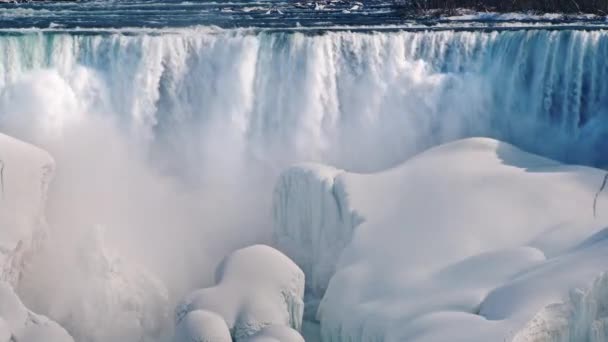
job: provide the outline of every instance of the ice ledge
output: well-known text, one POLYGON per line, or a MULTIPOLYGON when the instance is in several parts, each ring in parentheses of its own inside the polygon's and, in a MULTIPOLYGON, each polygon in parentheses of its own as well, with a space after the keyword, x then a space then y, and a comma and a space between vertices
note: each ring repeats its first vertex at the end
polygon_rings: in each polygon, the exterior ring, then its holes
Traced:
POLYGON ((581 341, 596 342, 608 341, 608 273, 603 272, 595 279, 590 287, 585 289, 575 288, 570 291, 566 301, 549 305, 545 307, 515 335, 512 342, 577 342, 581 341))
POLYGON ((316 164, 301 164, 292 167, 283 172, 278 181, 274 191, 273 210, 274 234, 274 243, 277 248, 288 255, 303 270, 307 277, 306 290, 308 300, 317 301, 321 299, 333 274, 343 249, 351 240, 354 229, 363 222, 363 218, 350 207, 348 193, 341 177, 345 172, 332 167, 316 164))

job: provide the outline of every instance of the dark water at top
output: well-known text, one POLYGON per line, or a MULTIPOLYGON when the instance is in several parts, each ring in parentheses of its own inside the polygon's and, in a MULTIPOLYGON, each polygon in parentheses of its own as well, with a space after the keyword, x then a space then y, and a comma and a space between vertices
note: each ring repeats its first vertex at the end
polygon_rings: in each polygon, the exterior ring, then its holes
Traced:
POLYGON ((255 1, 193 1, 171 0, 137 0, 129 1, 85 0, 72 2, 56 1, 21 3, 0 3, 0 29, 48 28, 65 29, 102 29, 183 27, 199 25, 212 25, 225 28, 249 27, 278 29, 352 27, 364 28, 374 26, 425 27, 448 23, 452 24, 491 23, 558 24, 605 25, 605 18, 591 18, 583 17, 567 20, 561 17, 551 17, 531 18, 523 16, 509 16, 497 18, 490 16, 477 16, 444 20, 433 19, 413 20, 404 18, 395 8, 392 1, 378 0, 356 1, 352 0, 294 1, 261 0, 255 1))

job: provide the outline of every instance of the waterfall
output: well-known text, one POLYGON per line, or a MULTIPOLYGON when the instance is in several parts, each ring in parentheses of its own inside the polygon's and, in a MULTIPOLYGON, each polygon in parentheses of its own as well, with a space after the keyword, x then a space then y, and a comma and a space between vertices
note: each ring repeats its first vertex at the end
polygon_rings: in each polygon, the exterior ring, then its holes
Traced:
POLYGON ((161 138, 175 143, 187 136, 204 134, 210 128, 242 144, 243 151, 256 158, 322 160, 352 169, 380 168, 399 162, 425 148, 464 136, 481 135, 503 139, 529 150, 568 162, 603 165, 608 159, 603 153, 608 130, 602 123, 607 119, 608 67, 603 61, 608 54, 608 34, 604 31, 544 30, 489 32, 413 32, 367 33, 333 32, 317 35, 297 33, 258 33, 241 30, 184 29, 163 34, 21 34, 0 36, 0 89, 6 91, 27 72, 41 68, 55 70, 68 84, 86 112, 115 116, 131 134, 146 140, 161 138))

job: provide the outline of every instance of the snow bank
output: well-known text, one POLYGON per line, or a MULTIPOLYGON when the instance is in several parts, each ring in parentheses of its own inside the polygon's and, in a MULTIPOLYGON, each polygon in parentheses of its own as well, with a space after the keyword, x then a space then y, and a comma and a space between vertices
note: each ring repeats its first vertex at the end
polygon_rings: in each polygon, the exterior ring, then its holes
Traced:
POLYGON ((0 133, 0 226, 2 230, 0 234, 0 279, 8 282, 14 286, 18 283, 28 259, 46 235, 46 225, 44 217, 44 212, 48 186, 54 170, 54 162, 51 156, 43 150, 0 133))
POLYGON ((228 327, 222 317, 215 313, 203 310, 195 310, 187 313, 177 324, 174 338, 174 342, 231 342, 232 340, 228 327))
POLYGON ((45 317, 36 314, 27 309, 14 291, 12 286, 18 286, 34 255, 39 252, 42 241, 47 237, 47 227, 44 216, 48 185, 52 177, 55 164, 51 156, 41 149, 0 133, 0 304, 0 341, 39 342, 68 342, 74 340, 61 326, 45 317))
POLYGON ((304 342, 303 338, 298 331, 295 330, 286 326, 282 326, 270 325, 272 326, 267 326, 262 329, 250 339, 247 341, 252 342, 304 342))
POLYGON ((49 342, 73 342, 71 336, 59 325, 43 316, 37 315, 28 310, 22 303, 13 290, 10 285, 4 282, 0 282, 0 341, 5 342, 11 341, 26 342, 38 342, 42 341, 49 342))
POLYGON ((317 269, 327 269, 328 261, 302 258, 299 253, 312 245, 332 250, 336 272, 325 276, 331 279, 317 313, 323 339, 334 341, 491 341, 512 338, 545 306, 565 301, 569 288, 582 288, 607 267, 600 262, 608 256, 608 246, 604 242, 580 244, 608 224, 608 199, 603 191, 597 194, 605 175, 604 171, 586 167, 568 166, 524 152, 510 145, 489 139, 475 138, 459 141, 434 148, 393 169, 370 175, 355 174, 318 166, 298 166, 285 172, 278 184, 275 194, 275 228, 279 237, 289 236, 288 245, 280 241, 276 244, 313 276, 317 269), (327 224, 344 213, 343 208, 358 222, 349 227, 351 235, 333 246, 332 234, 343 236, 344 226, 327 224), (321 205, 329 201, 328 193, 334 194, 334 202, 347 205, 321 205), (338 183, 340 192, 331 191, 338 183), (331 230, 319 234, 318 229, 331 230))
MULTIPOLYGON (((243 341, 255 334, 265 327, 271 325, 287 326, 299 330, 301 326, 303 312, 304 274, 289 258, 273 248, 262 245, 256 245, 235 251, 224 259, 216 271, 216 286, 198 290, 190 294, 176 307, 176 322, 178 327, 190 326, 192 320, 217 327, 214 331, 221 330, 219 320, 210 318, 190 317, 192 311, 202 310, 218 314, 226 323, 234 340, 243 341)), ((199 331, 194 328, 187 327, 187 331, 199 331)), ((210 337, 205 335, 204 341, 210 337)))
POLYGON ((602 273, 589 288, 576 288, 570 291, 568 300, 546 306, 514 337, 513 342, 539 342, 543 341, 570 342, 584 341, 599 342, 608 340, 608 305, 608 274, 602 273))
POLYGON ((66 328, 76 339, 89 341, 132 340, 143 338, 158 337, 169 316, 167 292, 162 283, 135 265, 130 264, 110 252, 104 244, 101 229, 82 229, 70 235, 70 241, 63 241, 50 234, 45 217, 47 191, 55 166, 53 159, 48 153, 38 148, 0 133, 0 285, 0 306, 4 305, 0 317, 0 342, 9 333, 20 341, 60 341, 73 340, 59 325, 26 309, 23 303, 36 312, 43 312, 66 328))

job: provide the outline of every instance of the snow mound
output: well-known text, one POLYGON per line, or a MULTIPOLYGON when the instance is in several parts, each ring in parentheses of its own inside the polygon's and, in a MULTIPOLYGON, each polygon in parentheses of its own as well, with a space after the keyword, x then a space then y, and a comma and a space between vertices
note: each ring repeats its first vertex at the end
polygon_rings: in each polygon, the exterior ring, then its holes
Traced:
POLYGON ((0 226, 2 230, 0 234, 0 280, 6 281, 15 287, 21 277, 28 260, 46 236, 47 230, 44 214, 48 186, 53 174, 55 165, 52 157, 46 152, 38 148, 0 133, 0 226))
POLYGON ((187 313, 181 320, 176 327, 174 342, 231 342, 232 340, 228 327, 222 317, 215 313, 202 310, 195 310, 187 313))
MULTIPOLYGON (((265 327, 271 325, 281 325, 300 330, 303 313, 304 273, 288 258, 280 252, 270 247, 262 245, 256 245, 235 251, 224 259, 216 271, 216 286, 198 290, 190 294, 176 307, 176 322, 179 327, 189 313, 196 310, 202 310, 216 313, 224 319, 234 340, 239 341, 245 340, 252 336, 265 327)), ((205 319, 203 323, 212 321, 205 319)), ((211 324, 216 325, 214 320, 211 324)))
POLYGON ((608 245, 602 240, 592 244, 582 243, 608 225, 608 197, 600 188, 606 173, 599 169, 566 165, 522 151, 508 144, 486 138, 471 138, 433 148, 392 169, 374 174, 354 174, 322 166, 303 165, 287 170, 280 179, 275 192, 275 226, 278 247, 304 268, 307 277, 314 277, 320 270, 335 269, 335 273, 326 272, 324 277, 330 280, 317 313, 323 340, 340 341, 496 341, 509 340, 546 306, 564 301, 570 289, 582 287, 607 268, 601 263, 608 255, 608 245), (301 256, 301 252, 314 245, 318 249, 332 249, 317 254, 333 253, 335 260, 301 256), (347 228, 337 218, 345 217, 356 217, 347 228))
POLYGON ((286 326, 279 326, 274 325, 270 326, 266 326, 256 334, 250 339, 247 341, 252 342, 304 342, 303 338, 298 331, 295 330, 286 326))
POLYGON ((73 342, 72 337, 60 326, 54 322, 43 316, 37 315, 28 310, 14 292, 10 285, 4 282, 0 282, 0 341, 5 342, 11 341, 26 342, 38 342, 42 341, 49 342, 73 342))

